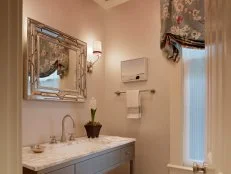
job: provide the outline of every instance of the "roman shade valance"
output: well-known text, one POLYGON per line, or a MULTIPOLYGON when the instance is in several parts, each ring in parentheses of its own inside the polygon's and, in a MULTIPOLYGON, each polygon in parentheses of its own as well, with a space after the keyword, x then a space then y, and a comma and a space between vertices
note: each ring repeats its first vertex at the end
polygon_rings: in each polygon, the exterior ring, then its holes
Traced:
POLYGON ((174 62, 179 62, 181 55, 181 48, 184 47, 200 49, 205 49, 205 40, 204 42, 205 34, 205 28, 204 5, 204 0, 161 0, 161 48, 165 56, 170 60, 174 62))

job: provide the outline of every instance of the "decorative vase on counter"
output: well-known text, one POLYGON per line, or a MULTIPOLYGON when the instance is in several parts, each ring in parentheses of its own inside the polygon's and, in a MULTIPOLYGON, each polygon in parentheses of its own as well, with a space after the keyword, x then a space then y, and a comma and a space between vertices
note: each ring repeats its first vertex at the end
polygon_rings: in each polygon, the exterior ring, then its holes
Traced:
POLYGON ((90 138, 98 138, 99 136, 99 135, 102 125, 94 125, 86 124, 85 127, 87 133, 87 137, 90 138))
POLYGON ((91 112, 91 121, 90 121, 86 124, 84 126, 86 130, 88 138, 98 138, 99 136, 102 125, 98 122, 95 122, 95 116, 97 109, 96 103, 96 99, 94 98, 93 97, 90 101, 89 107, 91 112))

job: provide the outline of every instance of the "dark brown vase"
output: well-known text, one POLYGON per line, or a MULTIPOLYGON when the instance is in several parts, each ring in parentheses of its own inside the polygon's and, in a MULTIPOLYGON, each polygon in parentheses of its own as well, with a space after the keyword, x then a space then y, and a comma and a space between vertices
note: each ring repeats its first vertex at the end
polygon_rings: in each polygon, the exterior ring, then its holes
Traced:
POLYGON ((87 134, 88 138, 98 138, 99 136, 100 130, 102 126, 103 125, 85 125, 85 127, 87 134))

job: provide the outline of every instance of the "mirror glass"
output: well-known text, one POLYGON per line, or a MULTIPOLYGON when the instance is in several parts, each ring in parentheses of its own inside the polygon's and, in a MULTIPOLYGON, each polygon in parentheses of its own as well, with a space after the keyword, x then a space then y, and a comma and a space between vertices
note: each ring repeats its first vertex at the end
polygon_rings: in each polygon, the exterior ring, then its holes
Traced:
POLYGON ((86 77, 87 45, 86 43, 48 26, 32 19, 28 19, 28 32, 27 55, 25 59, 25 66, 24 70, 25 74, 25 81, 24 98, 30 100, 44 100, 67 101, 75 101, 82 102, 86 97, 86 77))

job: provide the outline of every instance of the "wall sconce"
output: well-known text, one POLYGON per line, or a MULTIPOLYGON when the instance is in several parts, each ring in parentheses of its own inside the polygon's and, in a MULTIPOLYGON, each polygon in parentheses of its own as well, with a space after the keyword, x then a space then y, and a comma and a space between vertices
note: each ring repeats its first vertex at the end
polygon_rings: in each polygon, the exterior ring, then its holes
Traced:
POLYGON ((93 56, 97 58, 98 59, 94 60, 93 59, 88 61, 87 67, 87 71, 88 73, 92 73, 93 72, 93 68, 94 64, 98 61, 102 54, 102 45, 101 41, 94 41, 93 46, 93 56))

